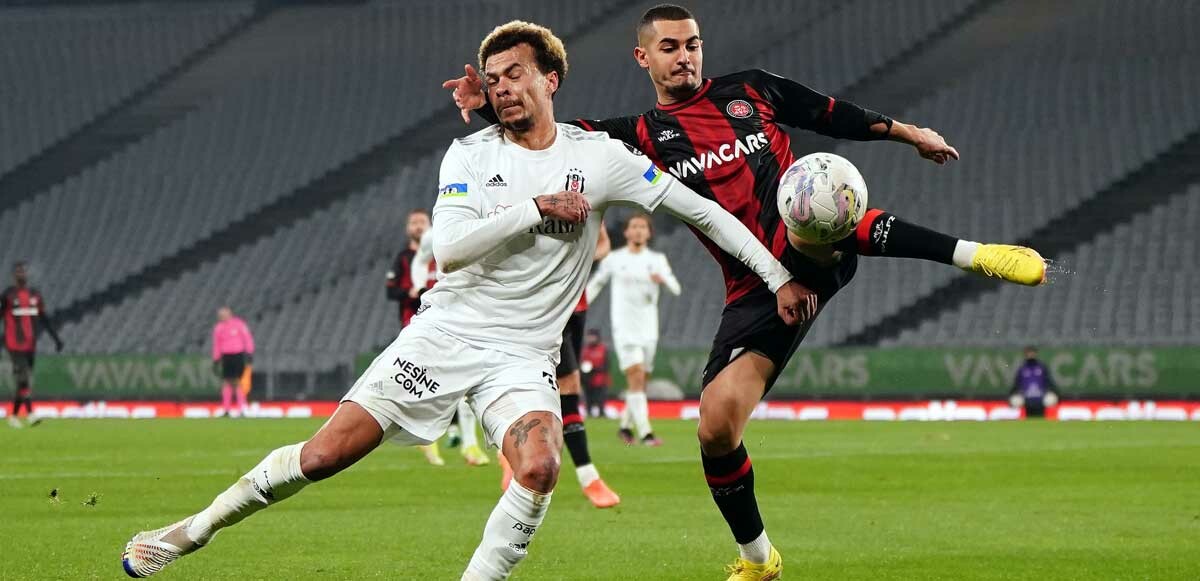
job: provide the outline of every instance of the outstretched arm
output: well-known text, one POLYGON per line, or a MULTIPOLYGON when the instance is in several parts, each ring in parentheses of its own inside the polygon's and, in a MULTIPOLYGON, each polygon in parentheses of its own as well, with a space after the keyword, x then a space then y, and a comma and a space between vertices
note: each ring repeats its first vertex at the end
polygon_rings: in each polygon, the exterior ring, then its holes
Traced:
POLYGON ((940 164, 959 159, 958 151, 946 143, 945 139, 934 130, 904 123, 848 101, 835 99, 794 81, 760 70, 747 72, 749 85, 758 90, 774 109, 777 121, 791 126, 810 130, 830 137, 863 141, 885 139, 908 144, 914 147, 922 157, 940 164))
POLYGON ((589 278, 587 283, 585 295, 589 301, 594 301, 599 295, 611 277, 611 270, 609 261, 601 261, 596 269, 589 278))
POLYGON ((816 314, 817 296, 792 280, 790 273, 750 231, 745 225, 714 202, 706 199, 659 169, 643 155, 626 145, 610 140, 605 144, 608 159, 606 188, 613 202, 633 204, 651 212, 661 206, 670 213, 703 233, 719 247, 745 264, 765 281, 768 287, 777 297, 778 313, 790 326, 816 314))
POLYGON ((679 296, 681 293, 681 286, 678 280, 674 274, 669 262, 665 255, 661 255, 662 270, 656 274, 661 277, 662 283, 672 295, 679 296))

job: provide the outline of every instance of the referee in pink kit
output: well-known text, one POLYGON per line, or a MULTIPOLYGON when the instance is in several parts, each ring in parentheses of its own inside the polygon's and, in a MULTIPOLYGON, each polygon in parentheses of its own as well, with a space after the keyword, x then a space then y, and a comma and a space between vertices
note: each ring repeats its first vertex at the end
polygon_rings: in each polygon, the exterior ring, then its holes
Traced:
POLYGON ((213 326, 212 345, 212 356, 214 368, 221 376, 222 411, 225 416, 234 416, 232 402, 235 392, 237 397, 237 416, 246 413, 246 392, 235 388, 240 381, 247 365, 252 362, 255 347, 253 337, 245 322, 234 315, 229 307, 222 307, 217 311, 218 322, 213 326))

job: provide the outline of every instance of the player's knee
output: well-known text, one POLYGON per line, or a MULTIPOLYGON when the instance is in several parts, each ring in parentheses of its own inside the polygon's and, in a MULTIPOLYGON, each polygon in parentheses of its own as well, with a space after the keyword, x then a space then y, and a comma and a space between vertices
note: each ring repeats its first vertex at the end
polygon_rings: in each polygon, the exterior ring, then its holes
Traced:
POLYGON ((559 455, 547 450, 528 459, 514 469, 514 478, 526 488, 536 492, 547 493, 553 491, 558 479, 561 463, 559 455))
POLYGON ((703 417, 697 428, 697 436, 703 453, 707 456, 723 456, 737 448, 740 440, 740 435, 732 422, 715 419, 706 422, 703 417))

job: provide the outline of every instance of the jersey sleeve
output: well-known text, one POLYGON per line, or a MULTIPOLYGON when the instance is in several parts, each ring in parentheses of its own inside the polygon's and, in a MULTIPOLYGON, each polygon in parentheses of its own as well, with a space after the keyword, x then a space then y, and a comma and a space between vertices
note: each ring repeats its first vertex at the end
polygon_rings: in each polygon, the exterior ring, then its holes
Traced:
POLYGON ((433 237, 432 233, 427 233, 422 238, 418 248, 414 255, 410 269, 409 275, 410 279, 410 288, 425 289, 428 285, 430 277, 431 264, 433 261, 433 237))
POLYGON ((647 157, 635 147, 611 138, 602 145, 606 158, 606 191, 607 201, 612 203, 635 206, 648 213, 652 213, 658 206, 666 195, 673 178, 665 174, 647 157))
POLYGON ((674 274, 669 262, 665 254, 659 254, 658 258, 660 265, 658 274, 663 278, 665 287, 672 295, 679 296, 681 293, 681 286, 678 280, 674 274))
POLYGON ((480 187, 463 147, 456 141, 446 153, 440 170, 439 193, 433 211, 433 257, 444 273, 450 273, 476 262, 493 251, 510 238, 525 231, 541 222, 542 218, 534 199, 530 198, 503 211, 492 212, 485 215, 480 187))
POLYGON ((871 127, 878 123, 893 124, 891 119, 874 111, 863 108, 849 101, 838 100, 794 81, 763 70, 755 70, 746 72, 748 84, 763 96, 774 110, 776 121, 790 126, 813 131, 830 137, 862 141, 881 139, 887 134, 873 131, 871 127))
POLYGON ((637 126, 639 122, 640 116, 630 116, 599 120, 593 120, 577 119, 568 123, 589 131, 595 131, 607 133, 610 137, 635 148, 639 147, 637 132, 637 126))

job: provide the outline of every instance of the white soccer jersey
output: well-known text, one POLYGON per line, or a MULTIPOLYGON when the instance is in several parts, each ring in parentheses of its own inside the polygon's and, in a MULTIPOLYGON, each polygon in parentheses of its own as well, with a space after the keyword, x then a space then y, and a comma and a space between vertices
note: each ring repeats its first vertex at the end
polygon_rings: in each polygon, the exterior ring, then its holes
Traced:
POLYGON ((425 295, 417 319, 431 324, 468 343, 522 356, 544 357, 556 362, 564 326, 585 287, 605 208, 614 204, 632 205, 650 213, 660 205, 710 236, 719 246, 748 263, 775 290, 791 278, 788 273, 737 219, 656 168, 648 159, 605 135, 558 123, 556 141, 547 150, 528 150, 503 138, 496 125, 454 142, 443 159, 438 198, 433 210, 433 251, 444 278, 425 295), (584 193, 594 209, 586 222, 579 225, 542 217, 533 198, 566 190, 584 193))
POLYGON ((587 296, 593 301, 611 279, 612 286, 611 315, 613 336, 616 343, 644 344, 657 341, 659 334, 658 303, 662 286, 676 296, 680 294, 681 288, 664 254, 645 248, 638 252, 634 252, 627 246, 609 253, 592 275, 587 286, 587 296), (652 281, 652 275, 658 275, 664 280, 662 285, 652 281))

